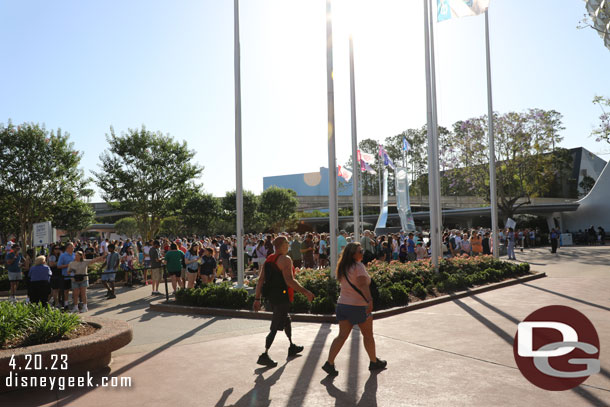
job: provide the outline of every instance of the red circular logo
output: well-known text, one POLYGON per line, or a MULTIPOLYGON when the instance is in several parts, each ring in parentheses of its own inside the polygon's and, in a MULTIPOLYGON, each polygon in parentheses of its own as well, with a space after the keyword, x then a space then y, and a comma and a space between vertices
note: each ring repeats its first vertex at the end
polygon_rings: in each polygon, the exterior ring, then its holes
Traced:
POLYGON ((513 349, 515 360, 519 369, 528 381, 544 390, 559 391, 568 390, 582 384, 590 375, 600 371, 599 357, 600 345, 597 333, 593 325, 585 315, 575 309, 565 306, 554 305, 541 308, 530 314, 524 321, 519 324, 514 340, 513 349))

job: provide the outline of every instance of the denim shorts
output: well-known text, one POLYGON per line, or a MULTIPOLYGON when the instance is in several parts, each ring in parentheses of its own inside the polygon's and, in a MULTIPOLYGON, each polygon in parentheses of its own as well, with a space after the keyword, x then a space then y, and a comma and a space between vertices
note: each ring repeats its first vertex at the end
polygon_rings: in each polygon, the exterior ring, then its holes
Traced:
POLYGON ((356 306, 338 303, 336 307, 336 318, 339 322, 344 320, 348 320, 352 325, 357 325, 365 322, 368 316, 366 310, 368 306, 356 306))
POLYGON ((108 281, 113 282, 115 281, 116 273, 114 270, 106 270, 103 274, 102 272, 101 279, 103 281, 108 281), (108 274, 105 273, 108 272, 108 274))
POLYGON ((19 272, 13 272, 9 271, 8 274, 9 281, 19 281, 23 279, 22 274, 19 270, 19 272))
POLYGON ((71 285, 72 289, 77 289, 83 287, 89 287, 88 278, 86 278, 82 281, 78 282, 73 279, 72 280, 71 285))

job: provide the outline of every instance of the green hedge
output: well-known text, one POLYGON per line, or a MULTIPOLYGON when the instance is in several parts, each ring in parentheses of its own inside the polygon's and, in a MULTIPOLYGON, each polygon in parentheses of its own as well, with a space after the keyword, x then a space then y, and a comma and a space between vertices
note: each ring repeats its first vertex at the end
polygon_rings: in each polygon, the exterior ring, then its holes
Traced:
MULTIPOLYGON (((491 256, 460 256, 450 259, 443 259, 439 265, 439 273, 435 273, 429 259, 406 263, 395 261, 389 263, 374 261, 368 265, 367 270, 378 287, 379 298, 376 308, 381 309, 407 305, 411 298, 425 299, 429 295, 433 295, 463 290, 469 287, 495 282, 529 273, 529 263, 517 264, 496 260, 491 256)), ((330 277, 330 269, 316 270, 304 269, 296 277, 300 284, 312 292, 317 297, 310 304, 304 295, 296 293, 291 308, 291 313, 333 314, 339 294, 339 283, 330 277)), ((201 289, 179 290, 175 298, 181 304, 204 306, 221 308, 250 309, 255 296, 247 294, 246 290, 231 289, 229 282, 219 286, 210 285, 201 289)), ((248 282, 250 287, 256 287, 257 280, 253 279, 248 282)))
POLYGON ((78 314, 66 313, 54 308, 40 304, 28 304, 20 302, 14 304, 5 301, 0 303, 0 349, 6 349, 7 341, 18 342, 20 346, 28 346, 53 342, 60 340, 63 336, 77 328, 82 323, 78 314))

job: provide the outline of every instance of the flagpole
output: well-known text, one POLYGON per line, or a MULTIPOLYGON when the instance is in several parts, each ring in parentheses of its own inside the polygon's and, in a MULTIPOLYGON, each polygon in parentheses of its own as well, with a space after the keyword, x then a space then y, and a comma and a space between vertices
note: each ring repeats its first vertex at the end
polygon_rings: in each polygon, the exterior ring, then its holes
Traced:
POLYGON ((431 73, 430 42, 429 15, 428 11, 429 1, 424 0, 425 49, 426 87, 427 111, 427 121, 429 174, 428 179, 429 185, 430 229, 430 239, 432 263, 435 270, 438 271, 440 252, 440 239, 438 213, 439 210, 436 196, 437 192, 436 184, 435 161, 438 161, 438 150, 434 151, 435 124, 433 118, 433 104, 435 101, 432 95, 431 73))
POLYGON ((335 273, 338 257, 338 252, 337 248, 338 242, 338 219, 337 196, 337 170, 335 144, 334 96, 333 71, 332 28, 331 0, 327 0, 326 31, 327 47, 327 87, 328 131, 328 150, 329 172, 329 227, 331 247, 330 256, 331 277, 336 278, 335 273))
POLYGON ((243 234, 243 191, 242 168, 242 137, 241 108, 241 89, 240 66, 239 18, 239 0, 234 0, 234 65, 235 87, 235 143, 236 165, 236 220, 238 280, 238 287, 243 287, 244 279, 244 257, 243 234))
POLYGON ((354 58, 353 53, 353 40, 350 34, 349 41, 350 76, 351 113, 352 146, 353 180, 353 202, 354 236, 356 242, 360 242, 360 217, 359 196, 358 191, 360 175, 360 168, 357 168, 357 147, 358 149, 357 140, 356 109, 355 92, 354 58))
POLYGON ((434 147, 434 171, 436 192, 435 196, 437 201, 438 215, 439 241, 439 251, 440 249, 440 238, 442 235, 442 210, 441 199, 440 176, 439 160, 438 131, 438 113, 436 91, 435 60, 434 31, 434 16, 432 2, 430 2, 429 7, 430 40, 430 53, 431 89, 433 120, 434 139, 433 137, 434 147))
POLYGON ((485 12, 485 30, 486 52, 487 86, 488 108, 488 126, 489 148, 489 162, 490 184, 491 217, 492 229, 492 236, 493 258, 499 259, 498 232, 498 215, 496 181, 495 156, 495 144, 493 118, 492 91, 491 77, 490 56, 489 28, 488 17, 488 9, 485 12))

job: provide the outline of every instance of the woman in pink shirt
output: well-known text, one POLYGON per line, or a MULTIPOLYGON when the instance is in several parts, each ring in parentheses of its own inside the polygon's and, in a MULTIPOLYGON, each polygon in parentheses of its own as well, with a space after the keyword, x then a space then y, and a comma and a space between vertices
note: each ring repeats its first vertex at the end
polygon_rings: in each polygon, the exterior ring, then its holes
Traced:
POLYGON ((339 325, 339 334, 333 341, 330 348, 328 360, 322 368, 329 376, 336 376, 338 372, 334 365, 335 358, 352 331, 353 325, 358 325, 362 334, 365 349, 370 359, 369 370, 377 370, 386 368, 387 362, 377 358, 373 333, 373 319, 372 315, 373 305, 370 289, 371 279, 367 272, 365 267, 361 262, 363 258, 363 251, 360 243, 349 243, 343 250, 337 266, 336 274, 340 285, 340 295, 337 302, 336 315, 339 325))

